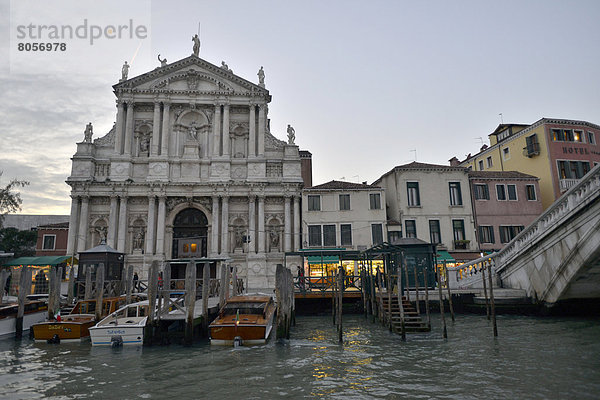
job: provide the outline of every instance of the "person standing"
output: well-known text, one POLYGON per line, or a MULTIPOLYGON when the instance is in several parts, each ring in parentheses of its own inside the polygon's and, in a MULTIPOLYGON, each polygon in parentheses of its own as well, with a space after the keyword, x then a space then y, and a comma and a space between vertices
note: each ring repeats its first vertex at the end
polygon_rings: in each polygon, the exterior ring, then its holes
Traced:
POLYGON ((133 292, 138 291, 138 283, 139 277, 136 270, 133 276, 133 292))

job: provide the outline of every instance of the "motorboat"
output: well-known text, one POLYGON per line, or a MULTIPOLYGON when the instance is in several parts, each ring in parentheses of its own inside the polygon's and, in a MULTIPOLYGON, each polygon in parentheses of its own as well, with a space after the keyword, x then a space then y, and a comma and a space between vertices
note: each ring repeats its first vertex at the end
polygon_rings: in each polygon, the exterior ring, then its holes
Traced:
POLYGON ((144 334, 144 329, 148 319, 149 301, 145 300, 124 306, 106 317, 89 329, 92 346, 111 346, 115 347, 121 345, 139 345, 143 344, 144 334))
MULTIPOLYGON (((90 334, 88 330, 98 322, 95 320, 96 300, 80 300, 75 305, 69 314, 62 316, 59 314, 52 320, 33 324, 32 328, 33 332, 33 336, 36 341, 45 341, 49 343, 72 342, 87 340, 90 334)), ((101 316, 103 317, 115 311, 125 304, 126 300, 126 296, 118 296, 116 297, 108 297, 103 299, 101 316)))
POLYGON ((209 326, 211 344, 220 345, 242 345, 263 344, 267 342, 272 330, 274 317, 276 308, 272 296, 261 294, 256 294, 252 295, 240 295, 229 298, 219 312, 218 316, 209 326))
MULTIPOLYGON (((16 327, 16 319, 18 311, 18 299, 13 296, 6 296, 1 299, 0 306, 0 338, 3 338, 15 335, 16 327)), ((23 331, 26 331, 30 329, 32 325, 45 320, 47 312, 47 304, 45 301, 37 300, 26 300, 24 304, 23 325, 23 331)))

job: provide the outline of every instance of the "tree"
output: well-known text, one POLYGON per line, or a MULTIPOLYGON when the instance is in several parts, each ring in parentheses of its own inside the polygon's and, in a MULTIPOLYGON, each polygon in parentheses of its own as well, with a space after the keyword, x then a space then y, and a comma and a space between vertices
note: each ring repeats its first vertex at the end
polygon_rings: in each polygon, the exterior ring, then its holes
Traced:
MULTIPOLYGON (((22 200, 19 192, 14 191, 15 188, 28 186, 30 182, 13 179, 6 187, 2 188, 0 186, 0 228, 2 227, 5 215, 13 212, 20 211, 21 209, 22 200)), ((0 170, 0 178, 4 172, 1 171, 0 170)))
POLYGON ((35 250, 37 238, 37 231, 31 230, 24 230, 22 231, 11 227, 9 228, 0 229, 0 249, 6 252, 13 253, 15 258, 35 255, 35 250))

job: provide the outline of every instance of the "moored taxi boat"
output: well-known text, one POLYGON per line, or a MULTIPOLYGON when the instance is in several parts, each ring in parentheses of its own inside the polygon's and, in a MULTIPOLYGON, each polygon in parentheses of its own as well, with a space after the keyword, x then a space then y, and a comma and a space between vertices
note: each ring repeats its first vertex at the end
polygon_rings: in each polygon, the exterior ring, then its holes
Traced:
POLYGON ((229 298, 220 311, 218 316, 209 326, 211 343, 216 345, 249 344, 265 344, 271 334, 275 312, 275 305, 272 297, 267 295, 258 294, 256 295, 240 295, 229 298))
POLYGON ((108 346, 131 345, 143 345, 144 331, 148 318, 149 300, 142 301, 130 304, 123 307, 103 319, 94 326, 89 328, 91 341, 93 346, 100 346, 104 345, 108 346))
MULTIPOLYGON (((15 334, 18 309, 18 301, 16 297, 6 296, 0 299, 0 338, 8 337, 15 334)), ((23 331, 29 330, 32 325, 39 322, 44 321, 47 313, 47 302, 36 300, 26 300, 24 304, 23 325, 23 331)))

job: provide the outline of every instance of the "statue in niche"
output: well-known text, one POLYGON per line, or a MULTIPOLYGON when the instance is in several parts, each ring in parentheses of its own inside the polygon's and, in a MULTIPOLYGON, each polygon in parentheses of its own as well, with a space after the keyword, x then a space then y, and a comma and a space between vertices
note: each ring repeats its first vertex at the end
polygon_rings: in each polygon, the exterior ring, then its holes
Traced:
POLYGON ((125 61, 123 66, 122 67, 122 76, 121 80, 127 80, 128 76, 128 72, 130 67, 130 65, 128 65, 127 61, 125 61))
POLYGON ((198 140, 198 128, 196 125, 196 121, 192 121, 190 125, 189 131, 189 135, 191 139, 198 140))
POLYGON ((163 67, 167 65, 167 60, 166 58, 162 59, 160 58, 160 54, 158 54, 158 61, 161 63, 161 67, 163 67))
POLYGON ((193 55, 197 57, 199 57, 200 45, 200 40, 197 33, 192 37, 193 45, 193 55))
POLYGON ((238 248, 242 248, 243 250, 244 236, 244 230, 241 228, 239 228, 235 230, 235 237, 234 250, 238 248))
POLYGON ((145 153, 147 153, 149 149, 150 139, 150 137, 145 135, 140 137, 140 152, 145 153))
POLYGON ((134 235, 133 244, 133 249, 136 250, 141 250, 143 249, 144 239, 144 232, 143 228, 139 228, 135 233, 134 235))
POLYGON ((92 123, 90 121, 86 126, 86 128, 84 132, 84 142, 89 143, 93 142, 92 141, 93 129, 92 123))
POLYGON ((107 227, 103 226, 100 226, 95 229, 99 236, 99 243, 97 244, 105 244, 107 239, 107 227))
POLYGON ((292 126, 288 124, 287 128, 288 138, 288 144, 290 145, 294 145, 295 143, 295 130, 292 126))
POLYGON ((272 228, 269 233, 270 249, 272 251, 278 251, 279 249, 279 233, 277 229, 276 228, 272 228))
POLYGON ((257 74, 259 79, 259 85, 263 87, 264 87, 264 83, 265 75, 263 68, 263 66, 261 66, 257 74))

